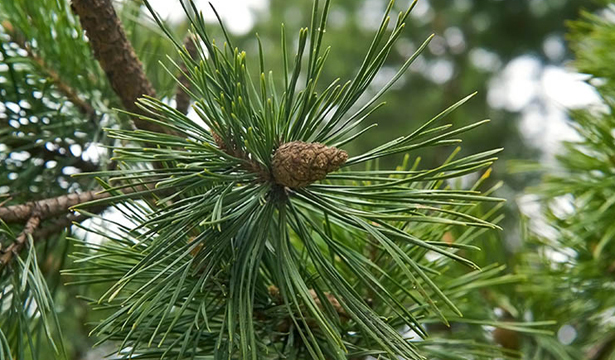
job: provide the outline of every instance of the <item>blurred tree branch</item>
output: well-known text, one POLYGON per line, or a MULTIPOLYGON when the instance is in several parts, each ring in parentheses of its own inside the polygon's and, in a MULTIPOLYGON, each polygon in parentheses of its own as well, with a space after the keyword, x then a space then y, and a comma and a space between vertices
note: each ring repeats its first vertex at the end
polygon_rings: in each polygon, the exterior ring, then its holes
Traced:
POLYGON ((21 33, 13 27, 11 23, 3 20, 2 25, 10 37, 10 39, 27 52, 28 57, 51 81, 58 88, 56 89, 66 96, 68 100, 78 108, 80 112, 87 116, 87 118, 93 121, 96 111, 90 104, 79 97, 77 92, 73 88, 63 81, 59 74, 47 64, 45 62, 42 58, 35 53, 30 45, 26 41, 21 33))
POLYGON ((32 138, 22 137, 24 138, 11 138, 7 140, 4 140, 4 144, 8 146, 12 151, 25 151, 29 153, 31 157, 40 158, 46 161, 55 160, 59 158, 70 158, 71 160, 69 165, 77 168, 84 172, 90 172, 100 170, 100 166, 93 162, 85 160, 80 156, 74 156, 67 150, 61 153, 60 149, 52 150, 48 149, 43 142, 36 144, 32 138))
MULTIPOLYGON (((127 38, 122 25, 110 0, 73 0, 72 6, 88 36, 94 55, 107 75, 112 87, 120 99, 125 109, 135 113, 143 113, 134 102, 143 95, 156 96, 153 86, 146 77, 141 64, 127 38)), ((73 221, 82 221, 86 217, 72 214, 66 215, 73 206, 90 201, 108 198, 112 194, 95 190, 86 192, 68 194, 52 198, 4 207, 0 207, 0 219, 7 223, 26 223, 23 234, 23 239, 29 234, 31 235, 41 222, 47 219, 63 216, 53 224, 39 231, 36 235, 44 237, 68 227, 73 221)), ((35 54, 8 22, 2 24, 9 30, 15 41, 28 52, 28 56, 47 74, 62 93, 86 115, 91 118, 95 113, 94 108, 80 98, 74 90, 63 82, 58 74, 47 66, 43 60, 35 54)), ((28 150, 31 155, 49 160, 63 154, 42 147, 28 150)), ((135 126, 140 129, 159 132, 169 132, 153 123, 134 117, 135 126)), ((75 157, 74 166, 86 171, 97 170, 98 166, 75 157)), ((10 247, 12 252, 19 252, 26 240, 22 244, 18 242, 10 247)), ((133 191, 130 189, 125 189, 124 193, 133 191)), ((105 208, 98 208, 98 212, 105 208)), ((10 257, 4 260, 10 261, 10 257)))

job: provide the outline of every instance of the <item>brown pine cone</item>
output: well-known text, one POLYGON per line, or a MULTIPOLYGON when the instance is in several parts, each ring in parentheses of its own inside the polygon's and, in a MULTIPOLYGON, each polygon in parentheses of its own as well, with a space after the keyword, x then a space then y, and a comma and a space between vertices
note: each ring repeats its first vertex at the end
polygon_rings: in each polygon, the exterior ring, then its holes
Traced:
POLYGON ((328 173, 335 171, 348 160, 348 155, 345 151, 318 143, 307 143, 299 141, 293 141, 282 145, 277 149, 274 155, 272 165, 272 171, 275 179, 278 184, 291 188, 299 188, 304 187, 318 180, 324 179, 328 173))

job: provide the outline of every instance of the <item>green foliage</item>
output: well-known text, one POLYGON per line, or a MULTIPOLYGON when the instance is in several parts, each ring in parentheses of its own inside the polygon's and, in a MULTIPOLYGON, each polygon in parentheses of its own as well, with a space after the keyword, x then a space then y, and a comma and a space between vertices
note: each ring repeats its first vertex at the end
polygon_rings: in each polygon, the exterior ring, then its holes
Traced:
MULTIPOLYGON (((28 1, 0 1, 0 207, 29 202, 73 192, 86 191, 98 185, 93 179, 70 177, 74 173, 105 168, 110 163, 104 147, 113 144, 114 139, 108 138, 102 127, 118 127, 126 121, 113 110, 120 104, 110 87, 102 70, 92 55, 92 51, 80 26, 67 1, 46 0, 28 1)), ((14 258, 10 265, 0 267, 0 358, 29 359, 62 358, 61 348, 65 347, 69 358, 88 351, 90 347, 84 322, 88 319, 84 302, 76 298, 77 292, 86 293, 86 289, 63 287, 58 270, 71 263, 67 256, 72 250, 64 231, 60 230, 35 239, 36 252, 23 250, 21 259, 14 258), (70 342, 63 342, 53 320, 57 317, 70 342), (24 271, 24 263, 31 267, 24 271)), ((141 47, 166 51, 155 43, 166 44, 168 53, 173 48, 159 29, 141 12, 133 16, 129 31, 132 40, 141 47)), ((161 96, 175 91, 174 80, 158 63, 160 58, 141 56, 149 75, 161 96)), ((14 224, 2 224, 4 230, 0 234, 0 249, 7 249, 24 226, 14 224)))
MULTIPOLYGON (((272 179, 272 156, 281 144, 300 141, 342 146, 366 133, 356 129, 378 107, 377 100, 407 69, 428 42, 409 58, 390 82, 359 107, 355 106, 385 61, 402 30, 412 7, 400 13, 394 24, 385 16, 354 78, 343 84, 318 85, 318 80, 330 50, 321 47, 330 1, 314 3, 310 28, 300 29, 295 58, 289 56, 282 26, 283 73, 279 82, 271 72, 266 76, 264 53, 260 53, 258 77, 251 75, 245 53, 236 49, 227 34, 221 47, 210 36, 203 19, 194 8, 187 9, 200 53, 194 59, 173 39, 186 65, 191 86, 185 89, 195 101, 194 109, 202 122, 193 121, 165 103, 152 98, 140 100, 140 106, 152 116, 142 118, 173 129, 177 135, 127 130, 109 130, 109 136, 131 145, 114 148, 120 169, 95 173, 133 226, 116 225, 117 230, 92 230, 106 239, 100 244, 83 243, 78 262, 86 264, 65 273, 81 278, 77 284, 108 284, 105 292, 91 303, 109 314, 92 331, 104 340, 118 340, 120 358, 278 358, 341 359, 366 357, 421 359, 423 355, 456 358, 470 354, 480 357, 512 356, 516 353, 486 343, 480 325, 493 325, 532 333, 547 323, 512 324, 490 319, 470 300, 477 295, 471 290, 519 281, 518 277, 502 274, 502 267, 492 266, 482 271, 462 253, 477 249, 470 244, 480 230, 498 228, 489 221, 496 209, 478 217, 472 214, 478 203, 502 201, 480 193, 478 184, 470 190, 454 190, 447 184, 448 180, 489 168, 498 149, 458 158, 458 148, 438 167, 421 169, 419 159, 392 171, 375 168, 379 159, 428 147, 453 145, 460 141, 457 136, 486 122, 456 128, 438 122, 472 97, 459 101, 412 132, 348 159, 341 172, 329 174, 325 180, 303 188, 285 188, 272 179), (425 340, 428 325, 438 322, 478 328, 473 338, 439 339, 412 342, 404 338, 403 329, 425 340), (467 229, 453 242, 441 241, 449 229, 460 227, 467 229), (442 353, 450 344, 463 344, 458 352, 442 353), (476 318, 461 318, 463 309, 476 318), (457 263, 472 270, 454 269, 457 263), (144 147, 136 144, 155 144, 159 147, 144 147), (136 193, 122 192, 131 187, 136 193)), ((170 32, 157 17, 161 29, 170 32)))
MULTIPOLYGON (((0 359, 22 359, 27 356, 34 359, 41 358, 41 354, 50 351, 58 358, 64 358, 66 354, 59 320, 55 308, 53 297, 48 287, 46 278, 40 269, 32 237, 27 238, 29 248, 24 259, 17 257, 10 273, 4 272, 0 280, 1 291, 0 298, 1 315, 0 320, 0 359), (44 345, 48 345, 52 349, 47 349, 44 345)), ((0 222, 0 236, 6 236, 15 241, 16 236, 6 224, 0 222)))
MULTIPOLYGON (((1 108, 0 119, 0 173, 12 175, 0 177, 0 187, 8 186, 13 199, 16 203, 60 195, 70 191, 89 189, 95 184, 90 181, 79 181, 66 175, 80 171, 91 171, 107 165, 108 157, 98 147, 112 144, 102 127, 117 127, 124 121, 111 109, 120 107, 120 103, 110 87, 103 71, 93 57, 89 45, 77 18, 70 9, 68 2, 52 0, 28 1, 2 1, 0 8, 2 19, 0 30, 0 77, 2 85, 0 89, 1 108), (88 163, 79 159, 90 146, 102 159, 94 159, 88 163), (79 106, 89 107, 89 113, 79 106)), ((161 97, 171 95, 175 89, 174 80, 159 64, 173 49, 160 30, 133 6, 123 7, 124 18, 130 18, 128 32, 131 40, 140 52, 147 74, 161 97)))
MULTIPOLYGON (((1 2, 0 115, 0 182, 1 204, 13 204, 102 186, 114 197, 90 205, 113 204, 125 220, 95 215, 100 221, 79 224, 89 235, 66 241, 64 233, 37 240, 0 273, 0 359, 78 358, 88 344, 77 337, 85 323, 100 346, 114 345, 117 358, 272 359, 396 359, 467 359, 519 358, 522 353, 536 358, 577 359, 615 338, 602 316, 614 305, 609 292, 611 219, 612 125, 612 24, 591 14, 574 26, 573 44, 581 69, 605 80, 600 90, 611 111, 605 115, 583 110, 575 114, 583 141, 566 145, 562 175, 550 175, 540 193, 546 198, 574 198, 575 215, 548 210, 547 217, 558 233, 557 242, 532 235, 535 252, 507 260, 496 230, 502 222, 502 200, 491 196, 501 183, 489 179, 498 147, 515 137, 514 124, 496 111, 496 129, 471 121, 485 112, 486 92, 454 101, 486 83, 494 71, 468 66, 471 51, 446 46, 445 60, 454 63, 454 77, 437 87, 423 66, 416 67, 411 81, 406 72, 426 47, 433 52, 422 57, 430 67, 438 60, 437 46, 409 44, 403 28, 424 32, 426 20, 409 18, 411 9, 403 9, 396 19, 385 16, 373 36, 354 19, 349 27, 334 26, 323 41, 330 7, 339 20, 339 9, 357 12, 360 1, 317 1, 295 21, 288 19, 279 47, 271 44, 277 29, 259 26, 261 39, 229 38, 226 29, 210 29, 192 3, 185 3, 191 32, 197 39, 198 54, 193 57, 181 46, 184 29, 149 19, 137 1, 124 2, 119 13, 158 97, 139 101, 149 119, 174 131, 174 135, 128 130, 126 115, 111 110, 120 106, 95 60, 76 18, 65 1, 46 0, 1 2), (345 149, 352 155, 340 170, 305 188, 284 188, 272 177, 272 158, 279 146, 293 141, 316 142, 345 149), (169 105, 181 72, 179 64, 184 62, 197 120, 185 116, 169 105), (552 337, 553 319, 576 326, 579 335, 574 346, 564 346, 552 337), (87 165, 74 146, 83 150, 91 146, 111 147, 119 167, 113 168, 107 154, 87 165), (496 331, 524 334, 523 347, 505 346, 496 331), (575 251, 564 263, 554 264, 545 253, 575 251), (456 145, 461 134, 475 138, 463 152, 456 145), (307 20, 311 23, 292 41, 287 33, 307 20), (519 322, 497 313, 502 309, 517 320, 529 314, 537 321, 519 322), (88 301, 94 313, 85 313, 75 293, 88 301), (470 174, 482 174, 472 186, 461 186, 470 174), (393 87, 404 90, 387 95, 388 107, 378 101, 393 87), (62 274, 69 287, 60 285, 56 270, 69 268, 62 274), (430 120, 426 113, 437 107, 446 109, 430 120), (493 262, 515 264, 516 274, 493 262), (382 136, 395 132, 396 139, 380 144, 382 136), (92 174, 67 175, 94 169, 92 174), (394 79, 381 81, 388 71, 394 79)), ((463 8, 432 0, 438 23, 458 23, 467 44, 479 43, 504 63, 523 51, 536 52, 561 20, 553 11, 536 15, 530 2, 496 2, 463 8), (475 26, 488 18, 488 31, 475 26)), ((21 225, 3 226, 0 241, 3 247, 15 241, 21 225)), ((539 2, 568 14, 577 10, 578 1, 539 2)), ((272 15, 286 17, 297 4, 272 2, 272 15)), ((386 14, 399 8, 391 1, 386 14)))
MULTIPOLYGON (((563 41, 565 30, 564 19, 574 19, 581 8, 592 9, 597 7, 592 0, 554 0, 536 1, 430 0, 420 1, 406 28, 386 62, 377 84, 389 77, 421 43, 422 39, 435 32, 436 37, 434 42, 389 93, 387 99, 388 106, 381 109, 377 118, 387 119, 387 125, 374 128, 371 136, 349 146, 350 150, 361 151, 377 146, 382 139, 410 131, 435 112, 471 92, 479 91, 474 100, 451 115, 448 121, 461 126, 483 117, 493 119, 490 126, 477 129, 465 136, 464 152, 471 153, 502 147, 507 149, 501 156, 505 159, 535 158, 538 154, 524 139, 518 128, 519 114, 515 111, 498 108, 488 98, 490 84, 502 71, 510 61, 520 56, 530 56, 545 65, 561 65, 571 56, 566 48, 560 58, 551 58, 544 49, 547 40, 563 41)), ((323 70, 322 79, 328 82, 338 77, 347 78, 362 61, 362 49, 357 44, 368 43, 378 20, 377 16, 385 7, 387 1, 371 0, 341 0, 333 2, 331 19, 325 43, 333 47, 328 69, 323 70)), ((296 28, 309 20, 309 1, 270 0, 266 16, 259 16, 254 30, 262 37, 265 52, 277 51, 278 23, 283 22, 289 27, 296 28)), ((433 167, 447 157, 446 153, 435 150, 423 156, 425 163, 433 167)), ((247 49, 252 49, 250 33, 234 42, 247 49)), ((505 182, 505 186, 519 191, 526 186, 517 179, 505 182)), ((497 179, 508 179, 501 162, 493 175, 497 179)), ((388 166, 393 166, 399 162, 399 158, 385 159, 388 166)), ((397 1, 396 8, 402 8, 404 3, 397 1)), ((272 59, 276 66, 282 63, 272 59)), ((377 85, 369 91, 378 91, 377 85)), ((367 125, 377 121, 374 117, 367 125)))
POLYGON ((578 140, 566 142, 557 158, 557 168, 544 175, 541 184, 532 190, 541 198, 544 219, 533 227, 538 230, 528 235, 532 253, 524 255, 519 270, 535 277, 536 283, 525 287, 527 308, 537 318, 557 319, 561 326, 570 326, 575 332, 570 346, 552 342, 537 343, 534 350, 543 359, 609 359, 613 357, 613 345, 615 330, 609 318, 615 303, 612 292, 615 255, 612 244, 615 234, 614 218, 615 186, 613 175, 615 171, 615 103, 613 95, 615 90, 612 49, 615 45, 615 7, 611 5, 599 15, 583 12, 583 19, 570 23, 571 32, 569 38, 576 57, 575 66, 582 72, 591 75, 589 82, 594 85, 603 102, 603 107, 599 107, 572 111, 573 126, 578 135, 578 140))
POLYGON ((104 136, 98 122, 113 124, 108 114, 101 119, 103 113, 109 113, 109 106, 116 106, 104 102, 115 98, 105 81, 105 76, 91 56, 89 47, 78 24, 66 3, 54 1, 12 1, 0 3, 0 13, 3 21, 0 36, 0 55, 3 66, 0 70, 2 109, 0 129, 0 146, 2 150, 0 172, 11 175, 0 178, 0 186, 9 187, 15 201, 32 200, 31 193, 41 198, 63 194, 67 188, 87 187, 87 183, 76 183, 63 173, 64 168, 77 165, 73 159, 61 155, 70 153, 72 145, 85 150, 89 142, 95 142, 104 136), (101 110, 100 114, 83 114, 76 104, 70 102, 66 94, 59 88, 64 85, 73 87, 84 101, 101 110), (62 79, 57 79, 58 74, 62 74, 62 79))
MULTIPOLYGON (((164 99, 172 98, 175 95, 176 85, 174 78, 160 63, 169 66, 170 62, 169 58, 177 60, 178 57, 173 43, 169 42, 163 31, 155 24, 145 11, 140 1, 126 1, 120 9, 120 16, 129 40, 142 63, 148 79, 156 90, 157 97, 164 99)), ((180 34, 185 33, 184 26, 179 26, 174 32, 180 34)))

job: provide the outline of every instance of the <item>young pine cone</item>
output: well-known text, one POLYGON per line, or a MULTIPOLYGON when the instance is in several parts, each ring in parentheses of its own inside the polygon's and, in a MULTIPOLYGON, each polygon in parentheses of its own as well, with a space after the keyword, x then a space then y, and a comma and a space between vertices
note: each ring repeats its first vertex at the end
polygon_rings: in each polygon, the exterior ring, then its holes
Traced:
POLYGON ((345 151, 318 143, 307 143, 299 141, 293 141, 282 145, 277 149, 274 155, 272 165, 272 171, 276 182, 281 185, 291 188, 299 188, 304 187, 318 180, 324 179, 328 173, 335 171, 347 161, 348 155, 345 151))

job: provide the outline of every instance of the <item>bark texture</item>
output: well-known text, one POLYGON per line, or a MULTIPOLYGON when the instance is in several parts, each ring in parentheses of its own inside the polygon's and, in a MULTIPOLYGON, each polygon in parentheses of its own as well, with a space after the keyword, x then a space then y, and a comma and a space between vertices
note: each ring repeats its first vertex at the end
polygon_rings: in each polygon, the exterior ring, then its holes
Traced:
POLYGON ((328 173, 335 171, 348 160, 348 155, 345 151, 318 143, 310 143, 296 141, 282 144, 275 152, 272 163, 272 172, 275 179, 278 184, 291 188, 299 188, 304 187, 316 181, 324 179, 328 173))
POLYGON ((242 169, 249 171, 258 175, 259 181, 264 182, 271 180, 271 175, 268 169, 265 168, 257 162, 252 159, 249 155, 233 142, 228 146, 224 141, 216 132, 212 131, 212 136, 215 142, 219 149, 232 156, 240 159, 245 160, 241 166, 242 169))
POLYGON ((25 226, 23 231, 10 246, 6 250, 2 249, 0 253, 0 269, 1 269, 12 260, 13 256, 17 255, 25 247, 27 243, 28 237, 32 235, 39 225, 41 220, 37 214, 33 214, 28 220, 25 226))
MULTIPOLYGON (((124 108, 130 112, 143 113, 135 104, 136 100, 146 94, 155 98, 156 94, 152 85, 145 75, 142 64, 136 55, 132 46, 128 40, 122 25, 112 4, 111 0, 72 0, 72 7, 75 13, 79 16, 81 24, 87 35, 96 58, 105 72, 115 93, 119 96, 124 108)), ((137 128, 147 130, 159 132, 168 132, 167 130, 153 123, 138 119, 133 119, 137 128)))
MULTIPOLYGON (((106 74, 113 89, 120 99, 125 110, 139 114, 143 112, 134 104, 142 95, 156 96, 154 88, 146 77, 142 65, 128 39, 110 0, 72 0, 72 9, 79 17, 81 24, 87 35, 95 57, 106 74)), ((25 223, 24 230, 8 248, 0 250, 0 267, 7 263, 26 246, 28 237, 37 238, 44 238, 67 227, 74 221, 82 221, 86 217, 82 215, 69 214, 71 207, 90 201, 108 198, 113 195, 109 193, 100 193, 98 189, 81 193, 76 193, 5 207, 0 206, 0 219, 7 223, 25 223), (37 230, 42 221, 56 218, 50 225, 37 230)), ((85 114, 92 118, 95 112, 91 105, 80 99, 76 92, 62 81, 58 74, 46 66, 43 60, 35 55, 24 43, 33 62, 46 72, 61 92, 85 114)), ((172 133, 172 131, 153 123, 136 118, 134 122, 137 128, 150 131, 172 133)), ((105 205, 90 209, 94 212, 104 211, 105 205)), ((50 157, 57 154, 44 153, 39 156, 50 157)), ((123 193, 131 193, 133 189, 124 189, 123 193)), ((79 163, 85 168, 92 164, 79 163)))
MULTIPOLYGON (((178 85, 176 93, 176 109, 184 114, 187 114, 189 109, 191 100, 189 96, 183 89, 180 85, 179 87, 178 85)), ((189 33, 184 42, 184 46, 185 46, 188 53, 192 58, 195 58, 197 54, 197 49, 193 37, 189 33)), ((180 74, 178 79, 181 84, 186 88, 190 88, 190 82, 188 78, 183 74, 188 74, 188 70, 185 64, 181 64, 181 69, 182 73, 180 74)))
POLYGON ((73 193, 52 198, 15 205, 0 208, 0 219, 7 223, 22 223, 35 216, 41 220, 55 217, 67 213, 71 207, 83 203, 94 200, 109 198, 112 194, 106 192, 101 194, 98 190, 93 190, 88 192, 78 193, 73 193))

